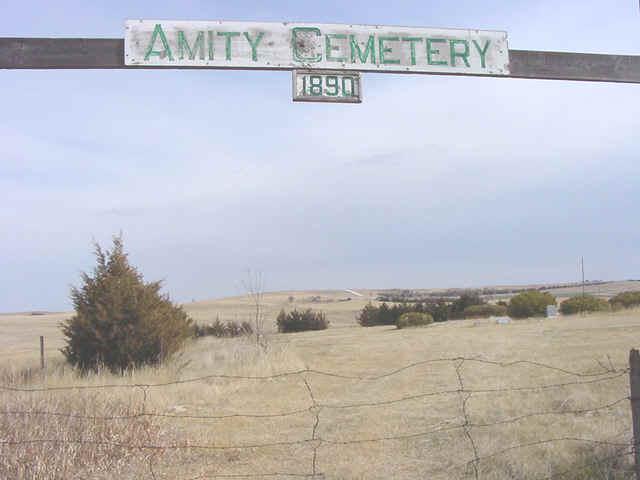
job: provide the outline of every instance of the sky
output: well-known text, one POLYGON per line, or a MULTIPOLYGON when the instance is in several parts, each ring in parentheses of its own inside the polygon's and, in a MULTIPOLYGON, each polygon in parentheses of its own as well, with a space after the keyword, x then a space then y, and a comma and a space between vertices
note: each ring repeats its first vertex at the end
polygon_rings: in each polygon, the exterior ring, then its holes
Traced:
MULTIPOLYGON (((132 263, 150 280, 163 280, 166 293, 179 302, 243 294, 247 271, 261 272, 266 290, 457 287, 575 281, 579 279, 579 257, 584 256, 587 279, 640 279, 640 138, 640 85, 417 75, 363 74, 363 104, 352 105, 292 103, 290 72, 202 70, 2 71, 0 75, 0 311, 70 309, 69 291, 94 264, 92 241, 108 247, 113 235, 121 232, 132 263)), ((0 36, 123 37, 125 19, 288 21, 470 28, 508 31, 510 48, 640 55, 640 13, 637 0, 561 1, 474 0, 440 1, 351 2, 227 1, 1 1, 0 36)))

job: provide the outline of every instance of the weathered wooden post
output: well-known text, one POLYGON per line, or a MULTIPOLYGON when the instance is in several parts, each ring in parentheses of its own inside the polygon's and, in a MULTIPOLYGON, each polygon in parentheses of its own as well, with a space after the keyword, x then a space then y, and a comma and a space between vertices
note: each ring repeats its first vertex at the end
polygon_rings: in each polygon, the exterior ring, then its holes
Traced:
POLYGON ((633 433, 633 450, 635 463, 634 468, 636 480, 640 480, 640 449, 638 448, 640 443, 640 352, 636 349, 632 349, 629 356, 630 376, 630 401, 632 413, 633 433))
POLYGON ((44 336, 40 336, 40 360, 41 370, 44 374, 45 366, 44 345, 44 336))

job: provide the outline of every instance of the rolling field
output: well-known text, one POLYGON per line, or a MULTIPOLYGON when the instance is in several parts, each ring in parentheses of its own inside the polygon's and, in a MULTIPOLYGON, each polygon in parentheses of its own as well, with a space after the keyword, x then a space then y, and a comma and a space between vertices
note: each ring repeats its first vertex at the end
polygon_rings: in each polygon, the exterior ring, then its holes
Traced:
MULTIPOLYGON (((168 366, 140 369, 123 378, 104 373, 80 377, 65 367, 57 350, 63 343, 56 324, 67 315, 1 315, 0 360, 1 366, 0 425, 0 478, 119 478, 182 479, 213 478, 444 479, 632 478, 623 471, 630 458, 625 454, 631 435, 627 365, 629 350, 640 343, 640 310, 604 314, 516 321, 502 326, 490 320, 453 321, 415 329, 397 330, 393 327, 361 328, 354 322, 354 315, 376 292, 357 290, 361 297, 342 291, 266 293, 264 301, 268 326, 282 306, 325 310, 332 326, 326 331, 269 335, 266 350, 247 339, 194 339, 168 366), (38 335, 47 337, 48 376, 24 375, 24 369, 38 365, 38 335), (19 391, 45 387, 45 391, 19 391)), ((252 309, 246 297, 185 304, 187 310, 198 322, 247 319, 252 309)))
MULTIPOLYGON (((333 327, 356 326, 355 315, 370 301, 377 304, 375 300, 380 290, 358 290, 354 291, 340 290, 319 290, 317 291, 289 291, 265 293, 262 304, 265 318, 265 326, 270 332, 275 332, 275 318, 281 308, 290 309, 318 309, 325 312, 333 327)), ((0 314, 0 324, 6 333, 0 339, 0 359, 18 358, 38 362, 39 335, 44 335, 46 339, 47 351, 55 357, 56 351, 64 345, 57 324, 70 316, 71 312, 57 312, 40 315, 32 315, 28 313, 0 314)), ((183 305, 188 314, 197 322, 203 324, 213 322, 217 319, 224 321, 252 321, 254 313, 254 306, 247 295, 187 303, 183 305)), ((586 285, 585 293, 603 296, 612 296, 623 291, 640 289, 640 281, 617 281, 599 285, 586 285)), ((560 300, 581 293, 580 286, 548 290, 560 300)), ((440 292, 444 289, 418 289, 417 292, 440 292)), ((501 286, 495 288, 517 288, 514 286, 501 286)))

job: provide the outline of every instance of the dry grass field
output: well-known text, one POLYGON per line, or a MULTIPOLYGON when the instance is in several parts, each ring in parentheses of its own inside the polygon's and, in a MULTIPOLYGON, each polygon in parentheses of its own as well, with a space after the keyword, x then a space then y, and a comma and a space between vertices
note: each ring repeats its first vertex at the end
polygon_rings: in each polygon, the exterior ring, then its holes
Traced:
MULTIPOLYGON (((361 297, 341 291, 267 293, 264 299, 268 325, 283 306, 324 310, 332 326, 326 331, 268 335, 268 347, 263 350, 247 339, 221 339, 209 337, 191 341, 184 352, 164 367, 140 369, 123 378, 104 373, 82 377, 65 367, 57 350, 63 343, 56 324, 69 314, 27 315, 0 315, 0 385, 0 478, 43 479, 80 479, 313 478, 340 479, 539 479, 550 478, 587 479, 628 478, 626 447, 631 438, 627 364, 629 349, 640 344, 640 311, 517 321, 502 326, 490 320, 453 321, 414 329, 398 330, 393 327, 359 328, 353 316, 376 292, 360 291, 361 297), (38 365, 38 335, 47 337, 47 378, 24 370, 38 365), (551 365, 556 369, 530 363, 505 364, 522 360, 551 365)), ((184 305, 196 321, 245 320, 251 313, 251 303, 240 297, 184 305)))

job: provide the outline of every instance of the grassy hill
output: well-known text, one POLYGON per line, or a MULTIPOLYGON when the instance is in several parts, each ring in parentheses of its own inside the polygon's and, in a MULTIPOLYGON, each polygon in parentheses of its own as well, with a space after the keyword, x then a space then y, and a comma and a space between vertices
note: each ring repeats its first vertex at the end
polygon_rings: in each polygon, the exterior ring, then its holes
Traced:
MULTIPOLYGON (((268 332, 276 332, 275 319, 280 309, 311 309, 324 311, 329 319, 331 328, 357 326, 356 315, 369 301, 376 303, 377 296, 387 290, 357 290, 341 290, 292 291, 270 292, 264 293, 262 305, 265 317, 265 325, 268 332)), ((70 312, 28 312, 24 313, 0 314, 0 326, 3 330, 3 334, 0 338, 0 360, 15 358, 28 358, 35 362, 39 353, 39 335, 45 335, 47 351, 55 356, 58 349, 63 346, 58 324, 70 316, 70 312)), ((250 321, 255 313, 255 306, 247 295, 185 303, 184 308, 197 323, 210 323, 218 319, 222 321, 250 321)), ((586 292, 605 296, 612 296, 622 291, 640 289, 640 281, 618 281, 597 285, 587 285, 586 292)), ((560 299, 579 294, 582 289, 578 286, 548 290, 560 299)), ((445 289, 420 289, 414 291, 426 293, 442 293, 445 289)), ((526 288, 522 286, 501 286, 491 288, 526 288)), ((525 287, 537 288, 542 285, 529 285, 525 287)))
MULTIPOLYGON (((43 392, 0 391, 0 409, 40 413, 0 415, 0 439, 63 439, 55 443, 0 446, 0 478, 56 478, 55 473, 82 478, 147 478, 182 479, 285 473, 267 478, 288 478, 322 472, 324 479, 474 479, 471 461, 477 453, 479 474, 484 479, 543 478, 569 470, 577 472, 573 479, 619 478, 630 462, 623 446, 631 437, 627 366, 628 349, 639 346, 640 310, 595 315, 519 321, 502 326, 488 320, 453 321, 416 329, 398 330, 393 327, 331 328, 325 331, 270 335, 266 350, 243 338, 223 339, 209 337, 191 341, 184 353, 162 368, 143 368, 122 378, 105 372, 81 377, 64 367, 53 349, 60 341, 54 324, 66 314, 43 316, 3 316, 0 384, 17 388, 54 388, 43 392), (25 378, 24 367, 37 364, 37 334, 47 335, 49 368, 45 380, 38 373, 25 378), (43 476, 18 475, 10 469, 15 458, 15 465, 36 465, 43 476), (77 438, 99 442, 78 447, 77 438), (589 470, 594 461, 598 468, 592 476, 589 470), (465 433, 465 417, 472 427, 465 433), (474 440, 475 454, 467 434, 474 440)), ((343 292, 283 292, 266 296, 274 312, 293 295, 295 303, 326 306, 342 316, 341 326, 353 325, 349 313, 359 304, 339 301, 343 292)), ((242 303, 240 298, 190 304, 189 311, 204 320, 217 312, 232 316, 242 303)))

